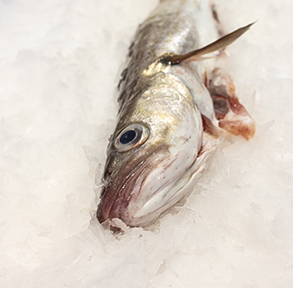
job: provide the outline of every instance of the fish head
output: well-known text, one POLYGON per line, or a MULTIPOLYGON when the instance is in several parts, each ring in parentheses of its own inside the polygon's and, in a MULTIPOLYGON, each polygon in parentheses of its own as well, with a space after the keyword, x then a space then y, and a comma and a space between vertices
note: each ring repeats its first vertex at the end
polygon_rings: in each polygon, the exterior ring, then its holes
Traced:
POLYGON ((119 217, 127 226, 147 226, 156 220, 160 214, 173 205, 186 193, 186 187, 195 169, 197 157, 202 143, 202 122, 200 113, 195 105, 187 88, 178 78, 168 74, 161 74, 153 77, 151 84, 132 104, 121 110, 115 133, 110 137, 103 180, 104 184, 101 194, 101 199, 97 213, 97 217, 101 223, 119 217))

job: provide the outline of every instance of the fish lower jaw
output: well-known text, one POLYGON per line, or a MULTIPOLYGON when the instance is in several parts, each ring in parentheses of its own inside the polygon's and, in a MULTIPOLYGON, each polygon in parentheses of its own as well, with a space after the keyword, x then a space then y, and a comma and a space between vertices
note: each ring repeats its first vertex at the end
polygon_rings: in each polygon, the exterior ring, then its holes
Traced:
POLYGON ((199 179, 208 165, 210 156, 214 153, 217 142, 216 140, 214 143, 210 143, 206 145, 203 154, 199 156, 195 162, 190 168, 188 172, 184 174, 181 178, 176 180, 161 190, 154 194, 154 196, 150 199, 140 208, 131 216, 131 223, 127 223, 127 225, 132 226, 147 226, 152 223, 165 211, 176 204, 178 202, 185 197, 194 189, 195 181, 199 179))
MULTIPOLYGON (((168 209, 174 205, 180 200, 190 193, 192 187, 190 183, 194 177, 194 173, 188 173, 186 176, 186 174, 178 180, 176 180, 171 184, 159 191, 140 208, 138 209, 132 217, 132 222, 137 223, 140 221, 146 223, 150 224, 158 218, 160 214, 161 214, 168 209)), ((144 226, 143 224, 139 224, 137 225, 144 226)))

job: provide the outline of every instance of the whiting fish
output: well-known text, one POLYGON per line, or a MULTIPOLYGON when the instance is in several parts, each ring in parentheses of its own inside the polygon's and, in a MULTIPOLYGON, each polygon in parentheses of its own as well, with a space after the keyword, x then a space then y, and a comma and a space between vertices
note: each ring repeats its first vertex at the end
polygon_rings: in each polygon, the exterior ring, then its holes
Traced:
POLYGON ((129 64, 122 74, 122 78, 119 84, 120 91, 118 120, 116 128, 109 140, 100 202, 97 211, 97 217, 100 222, 106 221, 115 227, 115 218, 120 218, 127 226, 146 226, 154 222, 162 213, 188 194, 194 188, 194 183, 205 169, 220 140, 227 134, 241 135, 248 140, 255 135, 255 123, 235 95, 235 88, 229 75, 220 66, 220 60, 223 56, 223 49, 247 31, 252 24, 248 25, 222 37, 220 23, 213 6, 207 0, 163 0, 145 22, 140 25, 129 49, 129 64))

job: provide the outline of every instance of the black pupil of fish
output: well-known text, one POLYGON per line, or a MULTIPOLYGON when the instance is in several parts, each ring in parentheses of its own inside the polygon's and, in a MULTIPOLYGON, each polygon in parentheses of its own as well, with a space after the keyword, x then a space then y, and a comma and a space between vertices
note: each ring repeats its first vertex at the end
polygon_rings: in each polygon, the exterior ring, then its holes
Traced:
POLYGON ((132 141, 136 136, 136 132, 134 130, 130 130, 126 132, 120 137, 120 140, 121 144, 126 144, 132 141))

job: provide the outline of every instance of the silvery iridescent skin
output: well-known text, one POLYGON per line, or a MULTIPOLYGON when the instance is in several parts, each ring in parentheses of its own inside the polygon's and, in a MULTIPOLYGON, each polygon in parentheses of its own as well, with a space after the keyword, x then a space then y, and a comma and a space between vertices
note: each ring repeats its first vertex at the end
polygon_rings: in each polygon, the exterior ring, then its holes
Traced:
POLYGON ((104 184, 98 209, 97 216, 100 222, 116 218, 120 219, 129 226, 147 226, 156 220, 160 214, 173 205, 190 192, 193 186, 194 182, 205 168, 207 160, 214 149, 217 140, 203 132, 202 114, 215 123, 213 103, 210 95, 204 85, 204 72, 210 70, 215 60, 208 60, 197 62, 184 62, 179 65, 173 66, 162 64, 154 64, 164 54, 184 54, 210 43, 219 37, 215 21, 208 1, 186 0, 165 0, 160 3, 158 7, 138 29, 129 52, 129 64, 124 76, 120 89, 118 122, 115 131, 109 141, 104 176, 103 180, 104 184), (114 144, 120 132, 131 124, 141 124, 149 130, 148 139, 143 143, 127 151, 118 151, 114 144))

